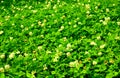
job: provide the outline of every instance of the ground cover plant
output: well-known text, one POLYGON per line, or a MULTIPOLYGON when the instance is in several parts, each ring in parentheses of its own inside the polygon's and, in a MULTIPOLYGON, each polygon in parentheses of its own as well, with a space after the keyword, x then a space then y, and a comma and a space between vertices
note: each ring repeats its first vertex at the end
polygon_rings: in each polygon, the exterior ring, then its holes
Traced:
POLYGON ((0 5, 0 78, 119 78, 120 76, 120 0, 1 0, 0 5))

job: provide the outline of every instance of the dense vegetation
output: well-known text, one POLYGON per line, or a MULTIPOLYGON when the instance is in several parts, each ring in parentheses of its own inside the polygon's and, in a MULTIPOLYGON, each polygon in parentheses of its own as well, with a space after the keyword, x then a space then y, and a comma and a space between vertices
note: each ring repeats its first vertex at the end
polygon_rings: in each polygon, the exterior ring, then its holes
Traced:
POLYGON ((116 0, 45 0, 4 0, 0 2, 0 78, 119 78, 120 76, 120 1, 116 0))

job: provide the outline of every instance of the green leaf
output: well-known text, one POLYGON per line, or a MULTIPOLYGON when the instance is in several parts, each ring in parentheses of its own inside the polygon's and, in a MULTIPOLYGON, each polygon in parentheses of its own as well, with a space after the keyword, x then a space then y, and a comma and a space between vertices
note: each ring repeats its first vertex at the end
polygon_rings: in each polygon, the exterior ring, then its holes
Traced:
POLYGON ((4 73, 0 73, 0 78, 5 78, 5 74, 4 73))

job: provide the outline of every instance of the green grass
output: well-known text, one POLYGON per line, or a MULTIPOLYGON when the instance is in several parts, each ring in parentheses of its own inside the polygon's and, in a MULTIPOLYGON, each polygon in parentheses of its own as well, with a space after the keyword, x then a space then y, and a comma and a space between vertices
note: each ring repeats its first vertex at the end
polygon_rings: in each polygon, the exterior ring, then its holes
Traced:
POLYGON ((119 78, 120 76, 120 6, 120 1, 118 0, 74 0, 38 0, 40 1, 35 0, 31 1, 32 0, 4 0, 0 2, 0 78, 119 78))

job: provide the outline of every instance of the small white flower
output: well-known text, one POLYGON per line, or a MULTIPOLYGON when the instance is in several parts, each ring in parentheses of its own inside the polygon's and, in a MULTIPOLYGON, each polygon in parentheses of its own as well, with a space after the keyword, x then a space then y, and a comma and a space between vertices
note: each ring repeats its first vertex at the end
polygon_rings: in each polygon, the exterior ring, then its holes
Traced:
POLYGON ((95 65, 98 63, 95 61, 94 60, 92 64, 95 65))
POLYGON ((5 32, 1 30, 0 33, 0 35, 4 33, 5 32))
POLYGON ((106 44, 102 44, 104 45, 100 45, 101 50, 102 49, 105 48, 106 44))
POLYGON ((106 10, 106 12, 109 12, 110 11, 107 7, 106 10))
POLYGON ((46 52, 47 54, 51 54, 52 52, 48 50, 46 52))
POLYGON ((42 48, 42 46, 38 46, 38 50, 41 50, 42 48))
POLYGON ((2 0, 1 3, 5 2, 2 0))
POLYGON ((99 52, 98 55, 101 56, 102 54, 102 52, 99 52))
POLYGON ((119 36, 116 36, 115 39, 119 40, 120 38, 119 36))
POLYGON ((12 23, 12 27, 13 26, 16 24, 12 23))
POLYGON ((44 23, 48 21, 46 20, 45 18, 43 21, 44 23))
POLYGON ((103 20, 100 20, 100 22, 103 22, 103 20))
POLYGON ((10 59, 14 58, 15 54, 16 53, 11 53, 9 56, 10 59))
POLYGON ((28 27, 26 27, 25 30, 28 30, 28 27))
POLYGON ((90 14, 90 11, 85 12, 88 14, 90 14))
POLYGON ((120 22, 117 22, 118 25, 120 25, 120 22))
POLYGON ((31 24, 31 27, 35 26, 33 25, 35 24, 31 24))
POLYGON ((16 54, 20 54, 20 51, 17 51, 16 54))
POLYGON ((78 60, 75 61, 69 63, 70 68, 71 67, 77 67, 79 64, 78 60))
POLYGON ((22 25, 19 27, 24 28, 24 26, 22 25))
POLYGON ((62 39, 65 41, 68 39, 65 37, 62 39))
POLYGON ((36 61, 36 58, 31 59, 34 61, 36 61))
POLYGON ((27 57, 29 55, 26 53, 24 53, 24 56, 27 57))
POLYGON ((67 57, 68 57, 72 54, 69 52, 66 53, 67 57))
POLYGON ((115 4, 112 5, 115 6, 115 4))
POLYGON ((98 45, 93 41, 89 44, 92 45, 98 45))
POLYGON ((28 9, 31 9, 33 7, 31 6, 30 5, 28 9))
POLYGON ((64 26, 60 26, 62 27, 57 31, 62 31, 64 28, 64 26))
POLYGON ((90 9, 90 4, 86 4, 85 7, 86 9, 90 9))
POLYGON ((55 56, 53 60, 53 62, 57 62, 59 57, 60 56, 55 56))
POLYGON ((99 36, 96 38, 99 40, 102 38, 99 36))
POLYGON ((84 6, 86 4, 83 3, 80 5, 84 6))
POLYGON ((41 27, 44 27, 45 25, 45 23, 43 23, 42 22, 41 27))
POLYGON ((103 25, 107 25, 107 21, 103 21, 103 25))
POLYGON ((110 21, 110 17, 105 17, 105 21, 107 22, 110 21))
POLYGON ((70 25, 73 23, 69 22, 67 23, 70 25))
POLYGON ((79 22, 77 23, 80 25, 83 23, 79 22))
POLYGON ((43 66, 43 70, 46 70, 47 68, 46 64, 44 65, 43 66))
POLYGON ((37 10, 32 10, 33 13, 37 13, 37 10))
POLYGON ((0 70, 0 72, 4 72, 5 71, 3 67, 1 67, 0 70))
POLYGON ((5 54, 1 54, 3 55, 0 55, 0 58, 3 59, 5 58, 5 54))
POLYGON ((34 34, 31 32, 29 32, 29 35, 32 36, 34 34))
POLYGON ((85 54, 89 54, 88 50, 87 52, 86 50, 85 54))
POLYGON ((76 24, 72 27, 76 28, 78 26, 76 24))
POLYGON ((40 26, 41 25, 41 21, 38 21, 38 25, 40 26))
POLYGON ((5 69, 7 70, 10 69, 10 65, 5 65, 5 69))
POLYGON ((13 37, 10 37, 10 40, 13 40, 13 37))
POLYGON ((98 6, 95 6, 96 11, 98 8, 98 6))
POLYGON ((53 9, 56 9, 58 7, 55 5, 54 4, 53 9))
POLYGON ((71 48, 71 44, 69 42, 67 45, 67 48, 71 48))

